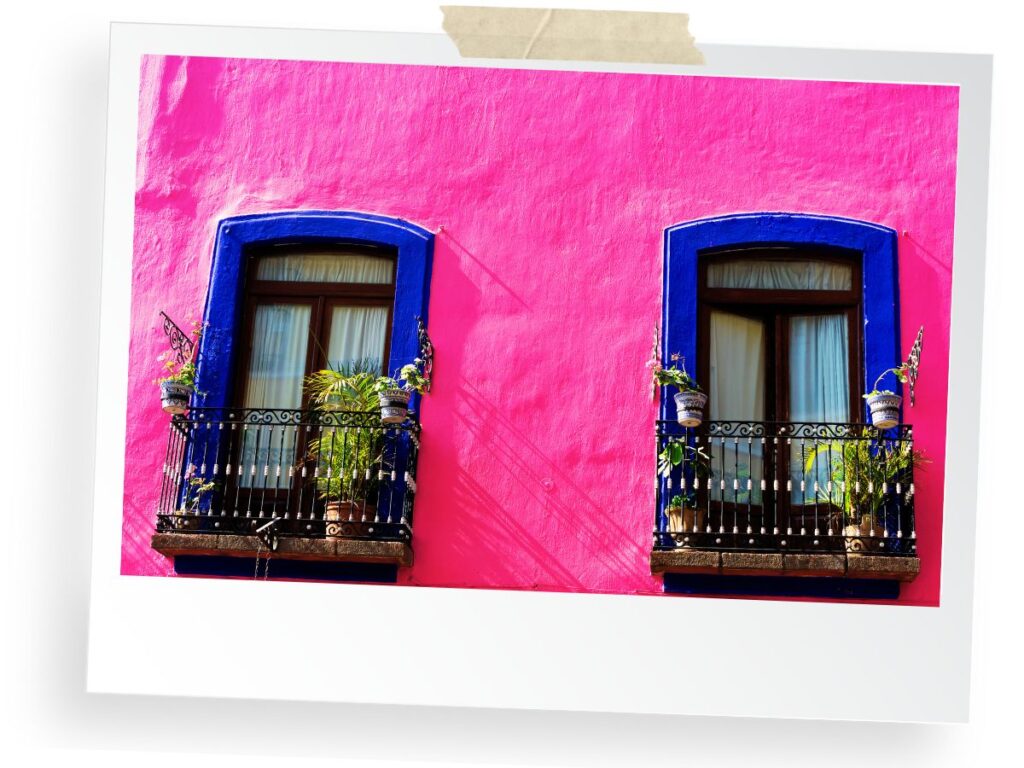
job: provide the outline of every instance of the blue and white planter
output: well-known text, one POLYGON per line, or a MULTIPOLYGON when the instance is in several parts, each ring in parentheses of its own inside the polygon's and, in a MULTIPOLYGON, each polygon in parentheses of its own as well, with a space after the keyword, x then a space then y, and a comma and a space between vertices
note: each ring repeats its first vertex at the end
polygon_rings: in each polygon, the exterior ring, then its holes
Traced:
POLYGON ((684 427, 699 427, 703 420, 703 411, 708 399, 706 394, 695 390, 679 391, 674 396, 676 406, 678 423, 684 427))
POLYGON ((378 393, 383 424, 399 424, 405 421, 407 415, 410 392, 403 389, 387 389, 378 393))
POLYGON ((887 393, 881 393, 866 398, 870 413, 873 426, 879 429, 887 429, 897 426, 900 422, 900 409, 902 397, 898 395, 887 393))
POLYGON ((193 385, 172 381, 161 381, 160 385, 162 410, 173 415, 182 415, 188 410, 190 399, 194 391, 193 385))

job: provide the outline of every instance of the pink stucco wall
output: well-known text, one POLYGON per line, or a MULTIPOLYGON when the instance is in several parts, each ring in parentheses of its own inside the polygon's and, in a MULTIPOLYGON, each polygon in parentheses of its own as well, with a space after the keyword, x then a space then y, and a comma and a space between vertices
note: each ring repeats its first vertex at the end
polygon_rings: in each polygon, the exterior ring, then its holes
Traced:
POLYGON ((441 233, 437 236, 430 303, 430 331, 437 350, 435 389, 425 401, 412 568, 400 570, 400 584, 660 594, 648 564, 653 512, 653 404, 645 363, 660 310, 663 230, 674 223, 731 212, 776 210, 831 214, 876 222, 898 230, 904 350, 922 323, 927 331, 917 405, 908 412, 919 445, 932 460, 918 482, 920 576, 902 591, 903 603, 938 604, 958 92, 948 87, 163 57, 148 57, 142 62, 122 573, 171 574, 171 563, 149 548, 167 426, 153 383, 164 342, 157 311, 182 319, 202 315, 217 221, 224 216, 303 208, 357 210, 401 217, 441 233))

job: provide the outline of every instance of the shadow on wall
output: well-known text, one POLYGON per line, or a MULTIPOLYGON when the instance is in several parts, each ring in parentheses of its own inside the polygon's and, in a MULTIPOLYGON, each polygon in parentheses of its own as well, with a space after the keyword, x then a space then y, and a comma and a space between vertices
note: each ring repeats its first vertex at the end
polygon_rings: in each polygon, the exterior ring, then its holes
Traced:
POLYGON ((595 502, 582 479, 586 476, 585 455, 571 465, 554 458, 515 421, 515 390, 488 394, 467 377, 472 365, 465 356, 474 343, 494 343, 473 338, 480 320, 494 311, 494 302, 502 303, 499 319, 519 323, 530 307, 461 243, 443 231, 436 244, 432 295, 446 297, 444 307, 432 306, 431 333, 439 347, 434 391, 425 405, 423 443, 420 461, 421 482, 415 522, 416 565, 408 577, 413 582, 455 586, 568 590, 639 588, 648 586, 647 527, 629 528, 620 522, 630 517, 595 502))

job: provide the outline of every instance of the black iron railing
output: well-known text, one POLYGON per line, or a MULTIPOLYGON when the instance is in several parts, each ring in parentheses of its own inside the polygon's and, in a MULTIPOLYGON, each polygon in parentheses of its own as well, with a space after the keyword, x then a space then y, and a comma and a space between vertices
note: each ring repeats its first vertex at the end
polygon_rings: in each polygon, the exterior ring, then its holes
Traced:
POLYGON ((266 535, 302 537, 334 536, 363 539, 409 541, 411 537, 416 465, 420 428, 413 414, 399 425, 382 425, 379 411, 325 413, 283 409, 231 409, 195 408, 171 419, 156 526, 159 532, 266 535))
POLYGON ((916 554, 914 467, 922 460, 913 447, 912 428, 906 425, 883 431, 861 424, 715 421, 690 430, 673 422, 659 421, 656 428, 658 460, 654 538, 654 549, 695 548, 727 551, 796 552, 862 552, 904 556, 916 554))

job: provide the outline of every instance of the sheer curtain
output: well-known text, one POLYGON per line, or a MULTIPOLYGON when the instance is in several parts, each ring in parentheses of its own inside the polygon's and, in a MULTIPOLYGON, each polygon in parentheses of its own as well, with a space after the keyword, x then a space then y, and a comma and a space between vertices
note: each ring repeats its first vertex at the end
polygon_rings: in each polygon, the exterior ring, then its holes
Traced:
MULTIPOLYGON (((268 304, 256 306, 251 352, 243 403, 244 408, 301 408, 311 306, 296 304, 268 304)), ((239 484, 243 487, 274 487, 277 477, 276 468, 280 466, 285 474, 295 454, 294 430, 283 426, 273 427, 263 425, 243 429, 239 484)))
POLYGON ((849 355, 847 317, 841 313, 815 316, 792 316, 789 322, 789 366, 790 372, 789 393, 791 421, 844 422, 849 419, 849 355))
MULTIPOLYGON (((710 353, 709 410, 711 420, 760 421, 764 419, 766 329, 764 321, 716 310, 710 314, 710 353)), ((762 448, 758 440, 741 450, 712 441, 711 446, 712 465, 716 478, 725 480, 724 501, 761 503, 760 481, 762 474, 762 448), (752 489, 747 489, 748 479, 752 489)), ((724 495, 720 484, 716 482, 711 489, 713 499, 718 500, 724 495)))
POLYGON ((707 285, 711 288, 761 289, 810 290, 851 290, 853 277, 852 266, 848 264, 816 260, 731 259, 726 261, 709 262, 707 273, 707 285))
MULTIPOLYGON (((789 396, 791 420, 811 422, 847 422, 850 416, 848 324, 843 313, 813 316, 792 316, 789 321, 789 365, 790 371, 789 396)), ((790 460, 792 478, 803 478, 806 488, 802 491, 795 484, 792 493, 793 504, 808 504, 829 499, 827 488, 832 473, 829 459, 840 461, 838 451, 828 451, 828 441, 800 442, 798 451, 795 440, 790 460)))
POLYGON ((301 282, 324 282, 386 284, 393 282, 394 272, 394 260, 387 258, 359 253, 303 251, 299 253, 265 256, 260 258, 257 267, 256 279, 263 280, 301 282))
POLYGON ((366 371, 379 374, 382 370, 388 314, 387 308, 380 306, 337 306, 332 309, 329 341, 326 349, 330 367, 335 370, 347 369, 354 366, 366 371))

